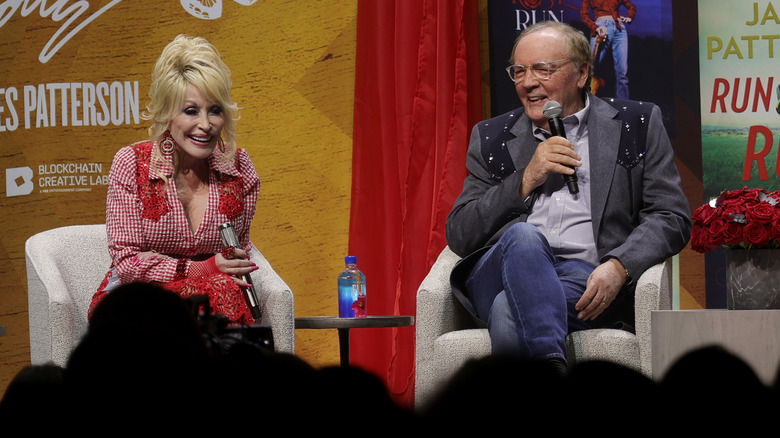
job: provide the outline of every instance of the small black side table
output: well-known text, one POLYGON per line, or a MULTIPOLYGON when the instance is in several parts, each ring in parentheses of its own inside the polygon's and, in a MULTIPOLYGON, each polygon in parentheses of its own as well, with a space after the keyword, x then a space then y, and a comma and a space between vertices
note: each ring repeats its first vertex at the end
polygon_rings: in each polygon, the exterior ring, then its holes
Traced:
POLYGON ((298 317, 295 318, 295 329, 337 329, 339 337, 340 361, 342 366, 349 366, 350 358, 350 329, 357 328, 371 328, 402 327, 414 325, 414 316, 396 316, 388 315, 378 316, 370 315, 363 318, 343 318, 330 316, 298 317))

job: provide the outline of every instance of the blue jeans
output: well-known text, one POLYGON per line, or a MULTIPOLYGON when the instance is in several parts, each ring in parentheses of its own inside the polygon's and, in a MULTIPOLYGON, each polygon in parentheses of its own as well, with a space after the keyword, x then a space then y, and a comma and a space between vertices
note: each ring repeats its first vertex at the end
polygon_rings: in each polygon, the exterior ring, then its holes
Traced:
MULTIPOLYGON (((628 74, 628 37, 625 23, 622 23, 620 29, 618 29, 614 20, 596 19, 596 25, 605 27, 607 31, 607 40, 603 42, 596 59, 594 61, 596 66, 601 64, 607 51, 610 50, 614 61, 614 71, 616 83, 615 97, 622 99, 629 99, 628 74)), ((591 51, 595 43, 595 37, 591 37, 591 51)))
POLYGON ((566 335, 574 331, 590 328, 591 324, 578 318, 574 307, 585 290, 588 277, 595 268, 592 264, 576 259, 563 259, 555 256, 544 236, 535 226, 521 221, 509 228, 486 254, 481 257, 466 280, 466 289, 479 318, 487 322, 494 354, 511 354, 532 359, 566 358, 566 335))

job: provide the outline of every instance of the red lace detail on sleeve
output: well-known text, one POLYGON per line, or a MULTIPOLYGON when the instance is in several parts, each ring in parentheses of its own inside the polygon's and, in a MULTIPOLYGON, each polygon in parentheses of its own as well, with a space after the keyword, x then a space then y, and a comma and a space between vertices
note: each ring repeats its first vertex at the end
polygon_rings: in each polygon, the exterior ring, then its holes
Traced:
POLYGON ((221 179, 219 187, 219 194, 220 198, 219 207, 219 211, 232 220, 243 213, 243 201, 242 197, 243 185, 243 177, 221 174, 221 179))
POLYGON ((187 277, 187 258, 181 258, 177 260, 176 270, 174 277, 175 280, 179 280, 183 279, 187 277))
POLYGON ((134 149, 136 153, 137 163, 137 170, 136 172, 139 197, 142 203, 142 217, 151 220, 157 221, 170 210, 167 201, 164 190, 165 182, 160 179, 149 180, 149 169, 153 144, 149 142, 135 145, 134 149))

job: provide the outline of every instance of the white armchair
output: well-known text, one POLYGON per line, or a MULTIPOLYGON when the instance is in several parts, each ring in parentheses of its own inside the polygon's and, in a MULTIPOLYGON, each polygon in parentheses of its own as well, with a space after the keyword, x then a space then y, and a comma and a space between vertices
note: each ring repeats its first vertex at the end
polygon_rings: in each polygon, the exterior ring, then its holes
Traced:
MULTIPOLYGON (((49 363, 65 366, 70 354, 87 330, 87 312, 93 295, 110 265, 105 224, 65 226, 41 232, 29 238, 25 246, 28 288, 31 361, 33 365, 49 363)), ((276 351, 294 353, 294 302, 291 290, 273 269, 265 258, 255 247, 250 252, 250 257, 260 268, 251 274, 262 308, 263 321, 271 326, 276 351)))
MULTIPOLYGON (((445 247, 418 289, 416 317, 416 359, 415 406, 423 407, 467 360, 491 354, 491 342, 486 328, 476 328, 471 317, 452 294, 450 283, 450 273, 460 257, 445 247)), ((593 329, 576 332, 567 337, 567 358, 570 364, 591 360, 605 360, 627 366, 652 378, 651 329, 651 311, 671 309, 672 283, 672 265, 671 258, 648 269, 638 280, 636 288, 635 309, 635 334, 619 329, 593 329)))

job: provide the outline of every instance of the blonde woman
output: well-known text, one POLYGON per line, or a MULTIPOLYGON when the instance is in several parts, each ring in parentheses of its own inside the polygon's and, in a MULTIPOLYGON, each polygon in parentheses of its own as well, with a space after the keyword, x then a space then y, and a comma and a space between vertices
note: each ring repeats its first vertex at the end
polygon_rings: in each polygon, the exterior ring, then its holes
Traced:
POLYGON ((236 147, 235 122, 237 106, 231 99, 231 73, 216 48, 203 38, 179 35, 164 48, 153 69, 149 103, 143 117, 151 122, 149 139, 122 148, 116 153, 110 171, 107 198, 106 224, 112 265, 92 300, 90 314, 103 297, 118 285, 136 282, 155 283, 186 298, 195 295, 207 295, 212 312, 224 315, 234 324, 255 323, 242 290, 248 286, 241 278, 257 268, 247 255, 251 246, 250 225, 255 213, 260 180, 246 151, 236 147), (233 222, 240 244, 238 248, 224 247, 218 229, 223 222, 233 222))

